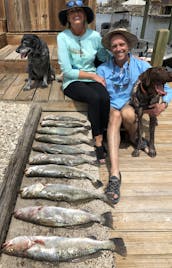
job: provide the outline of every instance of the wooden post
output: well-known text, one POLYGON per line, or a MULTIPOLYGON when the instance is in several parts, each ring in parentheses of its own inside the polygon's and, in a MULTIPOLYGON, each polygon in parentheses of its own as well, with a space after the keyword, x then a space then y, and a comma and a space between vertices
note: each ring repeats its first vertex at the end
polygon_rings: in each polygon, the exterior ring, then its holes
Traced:
POLYGON ((151 65, 154 66, 162 66, 164 54, 165 54, 167 44, 169 35, 169 30, 165 29, 159 29, 156 33, 156 35, 154 45, 152 57, 151 61, 151 65))
POLYGON ((168 44, 170 44, 172 40, 172 9, 171 11, 171 15, 170 19, 169 28, 168 28, 170 32, 169 33, 168 44))
POLYGON ((146 26, 148 14, 150 2, 150 0, 146 0, 145 8, 144 12, 144 16, 143 19, 141 32, 140 37, 142 40, 144 38, 146 26))

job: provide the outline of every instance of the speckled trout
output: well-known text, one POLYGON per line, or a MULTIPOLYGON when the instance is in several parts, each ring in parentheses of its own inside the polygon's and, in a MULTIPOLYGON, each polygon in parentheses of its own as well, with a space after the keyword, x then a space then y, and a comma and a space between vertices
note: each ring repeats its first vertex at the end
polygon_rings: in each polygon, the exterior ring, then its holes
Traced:
POLYGON ((85 123, 88 121, 85 119, 80 119, 75 117, 65 116, 60 116, 52 114, 51 114, 44 116, 42 120, 44 121, 45 120, 49 120, 64 121, 76 121, 85 123))
POLYGON ((84 143, 89 145, 93 145, 93 141, 92 139, 84 138, 73 138, 65 136, 61 137, 63 136, 53 135, 54 136, 50 135, 37 135, 35 138, 35 140, 42 142, 52 143, 56 144, 67 145, 73 145, 80 144, 84 143))
POLYGON ((33 156, 30 156, 29 160, 29 164, 33 165, 48 164, 54 164, 71 166, 75 166, 87 163, 92 165, 96 165, 97 163, 95 160, 91 159, 87 159, 83 157, 79 156, 68 155, 56 154, 51 155, 49 154, 40 153, 33 156))
POLYGON ((37 165, 31 166, 25 169, 25 175, 29 177, 46 177, 59 178, 78 179, 86 179, 90 180, 93 185, 97 188, 102 186, 103 185, 101 181, 95 176, 90 175, 88 172, 86 172, 74 167, 65 166, 61 165, 49 164, 47 165, 37 165))
POLYGON ((107 212, 101 215, 97 215, 90 212, 84 211, 85 210, 67 208, 52 206, 30 206, 32 207, 28 207, 17 209, 14 213, 14 217, 28 222, 32 222, 33 223, 51 227, 68 227, 81 225, 88 224, 96 222, 108 227, 112 228, 112 225, 113 221, 111 212, 107 212))
POLYGON ((52 154, 65 154, 70 155, 83 154, 91 156, 95 156, 95 151, 88 151, 84 150, 81 148, 75 146, 65 145, 53 144, 49 144, 41 142, 42 143, 38 143, 32 146, 32 149, 35 151, 47 153, 52 154))
POLYGON ((89 129, 91 128, 90 125, 86 124, 81 123, 83 122, 75 121, 61 121, 49 120, 45 120, 41 122, 41 126, 44 127, 54 127, 52 126, 56 127, 71 128, 83 127, 84 128, 89 129))
POLYGON ((107 240, 97 240, 89 238, 82 238, 80 237, 76 238, 72 238, 53 236, 20 236, 12 239, 3 244, 2 248, 2 252, 10 255, 28 258, 41 261, 56 262, 63 262, 88 256, 94 254, 103 250, 109 250, 117 253, 122 256, 126 256, 126 248, 124 242, 122 238, 114 238, 107 240))
POLYGON ((69 185, 63 184, 47 184, 37 183, 25 187, 20 190, 21 197, 24 198, 36 198, 46 199, 54 201, 64 201, 69 203, 73 202, 77 202, 86 201, 97 199, 101 200, 106 203, 112 206, 112 205, 107 197, 104 193, 97 192, 96 190, 92 191, 88 190, 85 190, 81 188, 69 185))
POLYGON ((43 127, 38 129, 37 128, 37 133, 42 134, 58 135, 63 136, 68 136, 76 134, 83 133, 85 135, 87 135, 89 130, 84 128, 79 127, 77 128, 69 128, 53 127, 43 127))

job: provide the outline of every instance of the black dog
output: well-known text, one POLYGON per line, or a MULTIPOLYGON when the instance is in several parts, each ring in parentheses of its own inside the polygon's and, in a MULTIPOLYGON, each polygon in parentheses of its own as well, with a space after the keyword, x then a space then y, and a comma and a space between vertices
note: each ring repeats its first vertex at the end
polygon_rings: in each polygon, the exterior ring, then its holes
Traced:
POLYGON ((29 57, 28 58, 28 80, 23 90, 27 90, 31 89, 31 84, 32 80, 41 81, 41 85, 43 88, 48 86, 48 82, 49 82, 55 79, 55 73, 50 64, 49 50, 47 44, 36 35, 34 34, 25 34, 22 39, 21 41, 21 45, 16 49, 16 52, 21 54, 21 58, 29 57))
MULTIPOLYGON (((139 156, 139 152, 142 148, 143 149, 142 126, 142 118, 144 111, 145 110, 149 109, 149 106, 153 104, 160 103, 162 102, 162 97, 166 94, 164 90, 164 84, 167 82, 172 82, 172 72, 168 72, 165 68, 161 67, 152 67, 146 71, 141 74, 137 83, 133 90, 130 104, 134 107, 137 117, 138 122, 137 131, 137 139, 138 139, 136 147, 132 154, 132 156, 139 156)), ((154 142, 155 128, 157 124, 157 120, 156 116, 149 116, 150 119, 149 124, 149 150, 148 154, 151 158, 156 156, 156 152, 154 142)))

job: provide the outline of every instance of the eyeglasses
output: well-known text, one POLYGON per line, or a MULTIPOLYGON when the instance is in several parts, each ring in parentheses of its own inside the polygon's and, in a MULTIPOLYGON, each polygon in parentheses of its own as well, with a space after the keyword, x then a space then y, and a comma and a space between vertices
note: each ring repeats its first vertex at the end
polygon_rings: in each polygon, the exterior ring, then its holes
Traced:
POLYGON ((66 6, 71 8, 72 7, 76 6, 81 7, 83 6, 83 4, 82 0, 77 0, 75 1, 69 1, 66 5, 66 6))

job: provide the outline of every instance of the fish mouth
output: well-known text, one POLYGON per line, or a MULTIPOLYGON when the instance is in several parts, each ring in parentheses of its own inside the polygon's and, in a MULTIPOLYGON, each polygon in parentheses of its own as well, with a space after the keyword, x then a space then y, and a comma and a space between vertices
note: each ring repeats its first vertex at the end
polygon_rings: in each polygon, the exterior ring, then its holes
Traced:
POLYGON ((167 94, 164 90, 164 86, 162 84, 158 84, 156 85, 155 86, 155 90, 159 96, 165 96, 167 94))

